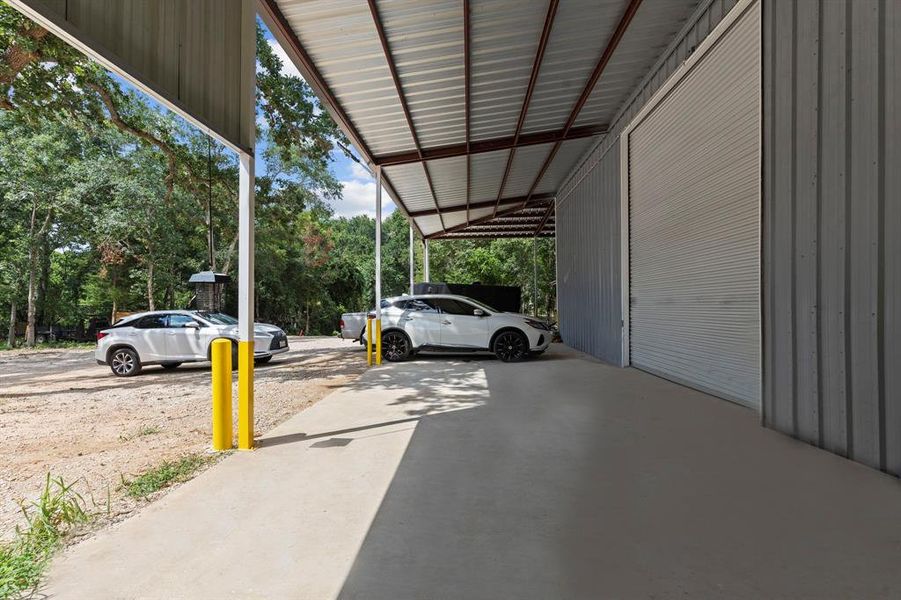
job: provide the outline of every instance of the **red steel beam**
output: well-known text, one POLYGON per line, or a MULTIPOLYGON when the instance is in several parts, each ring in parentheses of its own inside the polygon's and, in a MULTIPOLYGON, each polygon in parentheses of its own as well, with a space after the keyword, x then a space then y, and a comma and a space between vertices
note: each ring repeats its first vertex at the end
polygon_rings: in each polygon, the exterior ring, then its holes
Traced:
MULTIPOLYGON (((548 8, 535 57, 533 62, 528 85, 514 133, 513 140, 513 145, 510 150, 504 173, 498 190, 497 205, 499 205, 510 173, 515 156, 517 143, 524 124, 543 58, 550 36, 559 0, 550 0, 548 8)), ((496 205, 494 212, 495 216, 498 210, 496 205)))
MULTIPOLYGON (((260 14, 300 71, 306 81, 342 130, 367 163, 376 164, 372 153, 353 123, 338 101, 330 87, 301 43, 289 22, 279 8, 276 0, 258 0, 260 14)), ((384 186, 403 213, 409 214, 394 186, 383 171, 382 177, 384 186)), ((413 226, 422 236, 422 232, 414 220, 413 226)))
MULTIPOLYGON (((451 233, 465 229, 471 226, 476 225, 490 221, 498 217, 507 216, 521 211, 525 208, 533 208, 540 207, 538 202, 534 201, 534 197, 528 201, 528 207, 525 202, 521 202, 503 210, 499 210, 496 215, 489 215, 472 221, 468 224, 463 224, 447 228, 443 233, 451 233)), ((554 195, 548 195, 552 206, 554 195)), ((440 234, 431 234, 428 238, 433 237, 440 234)), ((545 204, 548 200, 545 200, 539 204, 545 204)))
MULTIPOLYGON (((484 208, 489 208, 495 206, 495 200, 490 200, 471 203, 467 206, 464 205, 437 209, 429 209, 409 212, 408 215, 414 218, 418 217, 433 216, 439 213, 446 214, 456 212, 466 211, 484 208)), ((532 197, 531 202, 536 205, 543 206, 546 201, 553 198, 552 194, 548 195, 536 195, 532 197)), ((525 201, 525 197, 516 197, 502 200, 502 204, 520 205, 525 201)))
MULTIPOLYGON (((432 237, 429 239, 444 239, 448 240, 459 239, 488 239, 511 238, 519 238, 536 237, 532 230, 524 230, 520 232, 487 232, 474 234, 462 233, 441 234, 432 237)), ((553 233, 541 233, 538 237, 553 237, 553 233)))
MULTIPOLYGON (((637 12, 642 0, 631 0, 619 22, 594 70, 588 80, 572 110, 563 130, 564 136, 572 127, 576 121, 581 110, 589 97, 631 22, 637 12)), ((557 153, 562 142, 556 142, 541 168, 529 191, 528 197, 534 192, 557 153)), ((536 235, 541 232, 554 207, 553 203, 548 209, 541 223, 535 231, 536 235)))
MULTIPOLYGON (((389 68, 400 103, 417 151, 420 156, 422 167, 436 208, 438 208, 437 196, 428 166, 422 158, 422 148, 402 85, 378 9, 376 0, 368 0, 370 10, 387 64, 389 68)), ((446 230, 443 218, 440 212, 438 214, 443 230, 446 230)))
POLYGON ((382 155, 373 158, 373 163, 385 167, 417 163, 423 160, 433 160, 463 156, 542 144, 546 144, 590 137, 606 134, 608 130, 608 125, 594 125, 588 126, 573 127, 564 135, 564 131, 550 131, 527 134, 521 134, 518 140, 512 136, 439 147, 429 148, 424 148, 421 153, 416 151, 382 155))

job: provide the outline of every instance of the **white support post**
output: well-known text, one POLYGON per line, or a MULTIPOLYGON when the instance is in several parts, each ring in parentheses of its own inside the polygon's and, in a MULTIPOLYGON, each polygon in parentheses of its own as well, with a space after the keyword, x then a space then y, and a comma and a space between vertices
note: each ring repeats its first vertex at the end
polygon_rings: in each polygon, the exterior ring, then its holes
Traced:
POLYGON ((410 295, 414 295, 415 271, 414 239, 412 223, 409 228, 409 291, 410 295))
POLYGON ((423 279, 426 283, 430 282, 430 274, 429 245, 429 241, 427 238, 423 240, 424 249, 423 258, 423 279))
POLYGON ((239 340, 243 342, 253 341, 254 273, 254 202, 255 198, 254 181, 254 157, 241 153, 240 158, 239 189, 239 263, 238 268, 239 300, 238 304, 239 322, 239 340))
POLYGON ((538 238, 537 235, 533 238, 533 316, 538 317, 538 273, 537 248, 538 238))
POLYGON ((382 216, 382 173, 381 166, 376 166, 376 212, 375 235, 375 336, 375 348, 376 352, 375 361, 376 365, 381 364, 381 250, 382 216))

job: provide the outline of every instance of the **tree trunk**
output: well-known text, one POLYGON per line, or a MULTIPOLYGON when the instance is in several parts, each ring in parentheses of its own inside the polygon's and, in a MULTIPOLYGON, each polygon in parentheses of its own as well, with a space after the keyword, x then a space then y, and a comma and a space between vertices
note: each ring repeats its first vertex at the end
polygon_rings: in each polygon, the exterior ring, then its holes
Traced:
POLYGON ((9 327, 7 339, 8 346, 12 349, 15 345, 16 337, 16 306, 15 299, 10 300, 10 314, 9 327))
POLYGON ((147 264, 147 289, 148 311, 155 311, 154 292, 154 263, 150 260, 147 264))
POLYGON ((111 325, 115 324, 116 318, 117 308, 117 300, 113 299, 110 317, 110 323, 111 325))
POLYGON ((40 269, 37 285, 35 304, 36 306, 36 322, 45 323, 51 322, 47 317, 47 294, 49 285, 50 267, 50 251, 48 230, 47 232, 45 227, 42 232, 40 243, 39 261, 40 269))
POLYGON ((26 330, 26 338, 25 343, 27 347, 32 347, 35 342, 35 284, 36 252, 34 236, 36 220, 37 206, 36 201, 33 205, 30 222, 29 237, 28 264, 29 275, 27 297, 26 330))
POLYGON ((310 329, 310 314, 309 303, 307 303, 306 308, 306 317, 305 322, 304 335, 309 335, 310 329))
POLYGON ((116 319, 116 315, 118 307, 117 299, 118 295, 117 282, 117 277, 114 271, 112 269, 110 272, 110 287, 112 294, 112 304, 110 316, 110 325, 115 324, 116 319))

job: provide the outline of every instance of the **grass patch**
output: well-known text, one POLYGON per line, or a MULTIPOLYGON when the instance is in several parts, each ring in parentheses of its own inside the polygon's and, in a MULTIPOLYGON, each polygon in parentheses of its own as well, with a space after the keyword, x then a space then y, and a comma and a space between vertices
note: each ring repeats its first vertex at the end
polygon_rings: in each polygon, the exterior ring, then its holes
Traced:
POLYGON ((126 442, 136 438, 152 435, 158 434, 162 432, 161 428, 154 426, 144 426, 131 435, 125 434, 121 434, 118 436, 120 440, 126 442))
POLYGON ((93 516, 86 510, 84 500, 73 488, 72 484, 66 484, 62 478, 52 478, 48 473, 44 489, 37 501, 21 506, 26 519, 26 526, 17 527, 14 540, 0 546, 0 599, 14 598, 26 590, 33 589, 39 582, 42 574, 53 554, 67 537, 79 526, 90 521, 93 516))
MULTIPOLYGON (((94 348, 97 342, 62 341, 47 341, 49 342, 37 343, 29 349, 33 350, 50 349, 83 349, 94 348)), ((11 348, 5 341, 0 343, 0 351, 6 351, 14 349, 21 350, 26 348, 23 342, 18 342, 15 348, 11 348)))
POLYGON ((213 458, 197 454, 186 456, 174 461, 165 461, 159 465, 139 475, 131 480, 127 480, 123 477, 120 489, 125 491, 128 496, 137 499, 144 499, 154 493, 175 483, 183 482, 191 478, 195 472, 210 462, 213 458))

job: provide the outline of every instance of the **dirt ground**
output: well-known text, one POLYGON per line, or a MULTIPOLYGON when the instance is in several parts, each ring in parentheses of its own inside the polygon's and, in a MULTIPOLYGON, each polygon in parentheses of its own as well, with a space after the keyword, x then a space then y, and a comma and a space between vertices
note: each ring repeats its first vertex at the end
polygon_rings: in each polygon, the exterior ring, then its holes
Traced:
MULTIPOLYGON (((98 525, 123 518, 147 503, 125 497, 119 489, 122 480, 159 464, 189 454, 209 451, 211 432, 210 377, 209 364, 186 364, 171 372, 155 365, 134 378, 115 378, 107 367, 96 364, 92 350, 76 350, 8 351, 0 354, 0 539, 7 539, 21 520, 20 501, 38 496, 48 473, 74 483, 91 508, 99 513, 98 525)), ((365 355, 359 345, 335 338, 291 337, 289 351, 256 368, 255 425, 258 436, 360 375, 365 368, 365 355)), ((237 411, 237 390, 235 385, 234 406, 237 411)))

